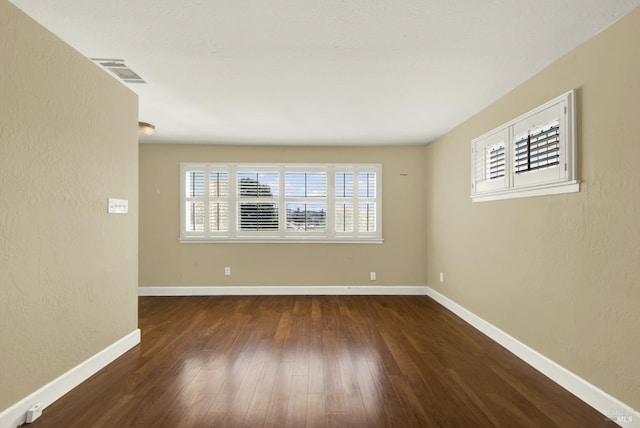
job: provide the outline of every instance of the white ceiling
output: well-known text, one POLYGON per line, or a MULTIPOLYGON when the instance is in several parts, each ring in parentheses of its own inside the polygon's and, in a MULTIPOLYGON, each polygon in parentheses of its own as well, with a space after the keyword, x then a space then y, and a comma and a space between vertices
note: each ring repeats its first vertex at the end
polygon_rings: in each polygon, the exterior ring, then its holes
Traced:
POLYGON ((640 0, 336 0, 251 0, 135 0, 11 0, 14 4, 87 57, 124 59, 148 84, 128 84, 140 97, 140 120, 155 124, 157 133, 152 137, 141 136, 142 142, 177 143, 330 145, 425 144, 439 137, 639 5, 640 0))

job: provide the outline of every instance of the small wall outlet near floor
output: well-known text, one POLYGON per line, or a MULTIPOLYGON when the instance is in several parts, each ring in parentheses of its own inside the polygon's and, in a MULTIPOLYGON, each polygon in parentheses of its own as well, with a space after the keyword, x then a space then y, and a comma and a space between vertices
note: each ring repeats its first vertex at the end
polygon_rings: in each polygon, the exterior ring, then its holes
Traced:
POLYGON ((444 273, 442 272, 440 272, 439 279, 442 284, 444 281, 444 273))
POLYGON ((43 403, 38 403, 27 410, 26 415, 25 422, 27 423, 31 423, 33 422, 41 416, 43 408, 43 403))
POLYGON ((228 266, 224 268, 224 272, 225 276, 230 276, 231 274, 231 267, 228 266))
POLYGON ((370 279, 371 281, 375 281, 376 279, 376 272, 370 272, 370 279))

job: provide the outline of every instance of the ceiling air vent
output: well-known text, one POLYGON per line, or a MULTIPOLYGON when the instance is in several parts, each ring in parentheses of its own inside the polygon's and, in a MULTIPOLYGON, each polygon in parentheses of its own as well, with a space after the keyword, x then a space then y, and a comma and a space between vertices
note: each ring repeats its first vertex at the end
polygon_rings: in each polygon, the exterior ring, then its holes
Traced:
POLYGON ((91 58, 91 60, 97 63, 114 74, 123 81, 127 83, 146 83, 140 76, 124 64, 124 60, 118 59, 91 58))

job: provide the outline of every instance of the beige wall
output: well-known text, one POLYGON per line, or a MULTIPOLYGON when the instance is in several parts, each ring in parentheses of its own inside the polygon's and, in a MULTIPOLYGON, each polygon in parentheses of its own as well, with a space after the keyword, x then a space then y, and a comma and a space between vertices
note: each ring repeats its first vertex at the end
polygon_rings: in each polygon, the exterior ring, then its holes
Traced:
POLYGON ((426 280, 425 258, 426 232, 424 221, 425 194, 424 147, 391 148, 387 147, 314 148, 306 147, 244 147, 192 145, 140 145, 140 286, 263 286, 276 285, 291 286, 354 285, 424 285, 426 280), (252 244, 179 244, 179 162, 294 162, 322 163, 340 162, 381 163, 383 167, 383 230, 384 244, 306 244, 302 243, 252 244), (232 266, 232 276, 224 277, 224 266, 232 266), (377 271, 377 281, 370 282, 369 271, 377 271))
POLYGON ((640 8, 567 55, 506 96, 427 147, 428 243, 427 252, 428 284, 445 295, 543 354, 636 409, 640 408, 640 200, 640 85, 640 8), (572 88, 578 88, 578 175, 582 181, 580 193, 480 203, 470 202, 470 140, 572 88), (439 272, 445 272, 445 283, 439 283, 439 272))
POLYGON ((0 412, 137 328, 137 96, 4 0, 0 0, 0 338, 0 412), (106 214, 107 197, 130 199, 130 214, 119 216, 106 214))

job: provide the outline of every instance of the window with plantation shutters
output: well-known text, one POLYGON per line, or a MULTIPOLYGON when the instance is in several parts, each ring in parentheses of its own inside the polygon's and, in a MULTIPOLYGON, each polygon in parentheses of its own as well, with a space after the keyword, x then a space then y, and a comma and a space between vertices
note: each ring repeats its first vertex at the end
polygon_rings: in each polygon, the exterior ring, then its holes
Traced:
POLYGON ((381 221, 381 165, 347 164, 205 164, 182 163, 181 168, 181 242, 282 242, 287 241, 310 242, 382 242, 381 221))
POLYGON ((286 224, 286 230, 292 232, 302 232, 321 233, 326 231, 327 225, 327 172, 322 170, 315 171, 303 170, 301 171, 288 171, 284 173, 286 224))
POLYGON ((279 228, 279 173, 267 170, 240 169, 236 173, 237 196, 235 205, 237 209, 237 232, 252 235, 256 232, 263 235, 276 233, 279 228))
POLYGON ((575 107, 575 92, 570 91, 472 141, 471 146, 471 197, 474 202, 573 192, 579 191, 579 183, 576 178, 575 107))
POLYGON ((204 165, 190 165, 182 168, 182 192, 181 229, 183 237, 200 237, 210 235, 222 235, 227 233, 229 229, 229 208, 228 204, 229 186, 229 177, 227 171, 213 169, 204 165))
POLYGON ((377 237, 380 225, 380 184, 381 180, 380 171, 369 168, 358 168, 346 170, 342 168, 336 168, 334 193, 335 209, 335 215, 334 228, 336 236, 377 237))

